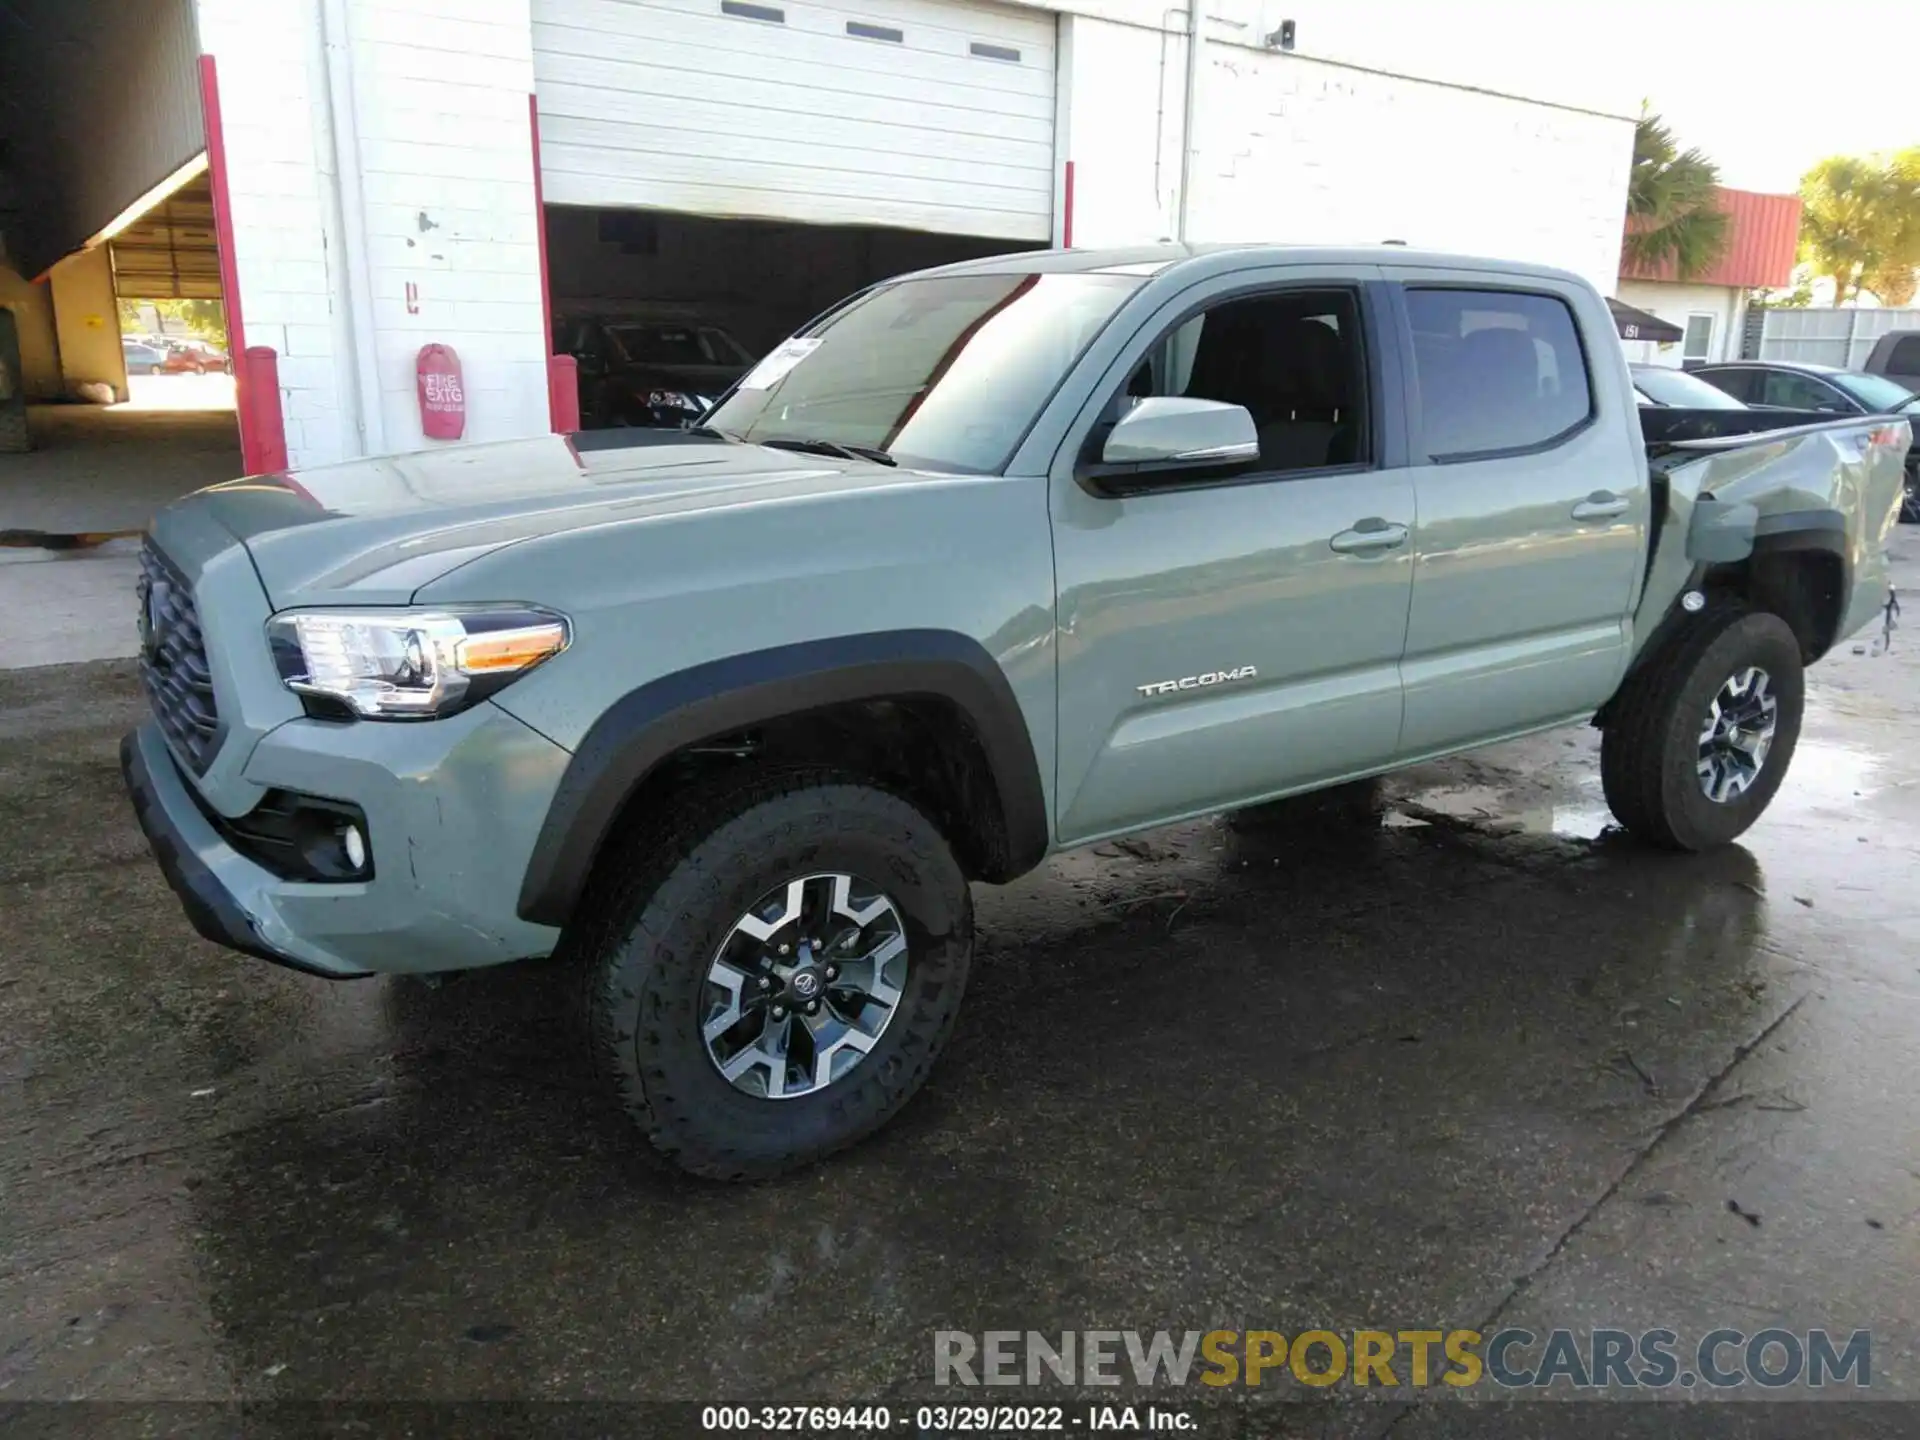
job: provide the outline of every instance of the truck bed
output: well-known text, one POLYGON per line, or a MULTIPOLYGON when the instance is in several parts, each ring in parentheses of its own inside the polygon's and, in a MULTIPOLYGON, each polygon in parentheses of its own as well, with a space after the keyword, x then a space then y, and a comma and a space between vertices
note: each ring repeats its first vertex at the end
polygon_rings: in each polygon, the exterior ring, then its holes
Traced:
POLYGON ((1640 409, 1639 418, 1650 458, 1669 453, 1673 446, 1691 441, 1716 440, 1797 427, 1860 422, 1870 417, 1836 416, 1828 412, 1775 409, 1690 409, 1647 406, 1640 409))

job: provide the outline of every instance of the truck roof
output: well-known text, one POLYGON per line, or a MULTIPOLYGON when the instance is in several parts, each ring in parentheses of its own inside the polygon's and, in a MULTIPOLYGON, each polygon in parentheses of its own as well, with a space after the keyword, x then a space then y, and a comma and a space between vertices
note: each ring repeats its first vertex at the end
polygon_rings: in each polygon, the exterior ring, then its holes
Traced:
POLYGON ((1568 271, 1538 264, 1412 248, 1391 241, 1371 246, 1336 246, 1239 243, 1203 244, 1174 243, 1109 249, 1038 250, 1005 254, 917 271, 914 278, 938 275, 987 274, 1095 273, 1157 275, 1177 267, 1207 274, 1265 265, 1371 266, 1384 264, 1474 270, 1505 276, 1520 276, 1586 283, 1568 271))

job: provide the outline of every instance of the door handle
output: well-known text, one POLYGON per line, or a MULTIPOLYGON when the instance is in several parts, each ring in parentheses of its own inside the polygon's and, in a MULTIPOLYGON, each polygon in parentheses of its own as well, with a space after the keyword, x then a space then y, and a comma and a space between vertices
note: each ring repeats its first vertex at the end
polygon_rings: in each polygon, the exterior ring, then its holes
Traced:
POLYGON ((1616 517, 1626 512, 1630 501, 1609 491, 1595 491, 1584 500, 1574 505, 1571 511, 1572 518, 1582 521, 1616 517))
POLYGON ((1397 548, 1405 543, 1409 534, 1408 526, 1388 522, 1379 517, 1369 517, 1359 521, 1351 528, 1334 535, 1329 542, 1331 549, 1339 553, 1367 553, 1397 548))

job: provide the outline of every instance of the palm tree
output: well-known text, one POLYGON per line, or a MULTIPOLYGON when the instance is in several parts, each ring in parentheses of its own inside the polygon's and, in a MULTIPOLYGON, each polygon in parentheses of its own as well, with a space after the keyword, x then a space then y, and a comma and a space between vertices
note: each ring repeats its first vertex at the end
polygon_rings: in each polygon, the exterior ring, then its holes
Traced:
POLYGON ((1636 127, 1628 196, 1628 218, 1625 251, 1629 263, 1642 270, 1660 270, 1671 263, 1676 279, 1688 280, 1710 269, 1720 258, 1728 242, 1728 217, 1719 209, 1715 192, 1719 177, 1717 167, 1697 148, 1682 150, 1670 129, 1654 114, 1643 111, 1636 127))
POLYGON ((1888 162, 1884 176, 1884 202, 1897 217, 1889 227, 1885 251, 1864 273, 1862 283, 1885 307, 1909 306, 1920 287, 1920 145, 1898 153, 1888 162))
POLYGON ((1832 280, 1835 288, 1833 303, 1836 309, 1860 294, 1867 272, 1881 268, 1891 238, 1887 168, 1872 157, 1834 156, 1817 163, 1802 179, 1801 249, 1818 274, 1832 280))

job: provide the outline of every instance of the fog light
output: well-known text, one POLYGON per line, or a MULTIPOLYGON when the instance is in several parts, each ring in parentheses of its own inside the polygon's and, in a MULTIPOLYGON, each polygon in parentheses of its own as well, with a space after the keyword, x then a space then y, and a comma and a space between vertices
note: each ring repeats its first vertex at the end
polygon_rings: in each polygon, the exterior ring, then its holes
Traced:
POLYGON ((349 824, 340 831, 342 848, 348 863, 355 872, 365 869, 367 853, 365 840, 358 826, 349 824))

